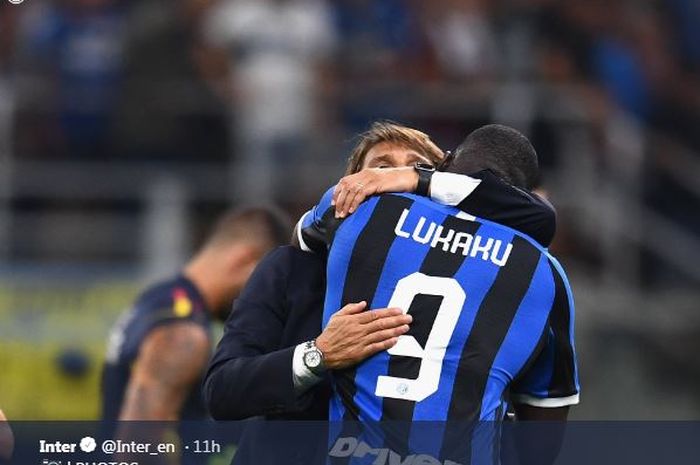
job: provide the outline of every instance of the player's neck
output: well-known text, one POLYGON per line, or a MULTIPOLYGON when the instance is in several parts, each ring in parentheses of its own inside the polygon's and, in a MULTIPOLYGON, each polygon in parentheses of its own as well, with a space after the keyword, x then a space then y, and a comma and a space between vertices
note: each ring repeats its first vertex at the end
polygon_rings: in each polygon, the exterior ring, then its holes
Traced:
POLYGON ((198 255, 191 260, 183 269, 184 276, 190 280, 195 286, 201 295, 205 302, 207 307, 210 312, 217 308, 220 303, 219 292, 219 288, 216 277, 217 270, 210 262, 209 264, 204 256, 198 255))

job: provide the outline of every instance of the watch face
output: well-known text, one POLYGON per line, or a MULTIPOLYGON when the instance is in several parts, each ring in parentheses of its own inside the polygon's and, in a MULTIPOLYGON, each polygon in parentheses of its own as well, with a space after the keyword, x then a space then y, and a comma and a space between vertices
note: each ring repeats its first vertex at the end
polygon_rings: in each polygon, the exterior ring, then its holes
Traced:
POLYGON ((321 357, 318 351, 311 351, 304 354, 304 362, 307 367, 311 368, 315 368, 319 366, 321 362, 321 357))

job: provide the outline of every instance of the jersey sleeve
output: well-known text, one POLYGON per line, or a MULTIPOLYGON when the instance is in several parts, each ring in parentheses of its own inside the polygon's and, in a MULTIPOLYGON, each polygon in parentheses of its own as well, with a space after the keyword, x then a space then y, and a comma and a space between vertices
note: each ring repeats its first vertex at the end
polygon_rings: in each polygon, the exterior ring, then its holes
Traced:
POLYGON ((304 214, 296 225, 295 232, 300 247, 303 251, 318 253, 325 253, 331 242, 340 220, 336 219, 334 213, 335 209, 331 202, 335 186, 327 190, 320 200, 318 204, 304 214))
POLYGON ((204 327, 207 327, 207 316, 204 310, 196 305, 192 298, 183 287, 173 287, 168 294, 164 294, 158 299, 152 301, 147 304, 151 310, 144 319, 144 332, 147 333, 159 326, 180 322, 192 322, 204 327))
POLYGON ((555 295, 547 326, 544 333, 544 346, 528 369, 515 381, 511 388, 511 399, 514 403, 525 404, 537 407, 552 408, 578 404, 580 390, 574 340, 574 308, 572 294, 565 277, 558 264, 554 264, 553 269, 555 277, 555 295))
POLYGON ((435 172, 432 177, 430 191, 432 200, 447 205, 456 207, 468 214, 513 228, 531 237, 545 247, 549 246, 554 236, 556 225, 556 213, 553 206, 535 194, 512 186, 502 181, 488 170, 483 170, 470 176, 443 172, 435 172))

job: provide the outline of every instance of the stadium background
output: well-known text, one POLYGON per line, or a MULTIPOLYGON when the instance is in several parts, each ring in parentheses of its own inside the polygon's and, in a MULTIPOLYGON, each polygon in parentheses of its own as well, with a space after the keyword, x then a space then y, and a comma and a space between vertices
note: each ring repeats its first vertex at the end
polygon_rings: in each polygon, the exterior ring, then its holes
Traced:
POLYGON ((541 157, 543 185, 560 214, 554 250, 566 265, 577 299, 577 334, 584 402, 572 413, 577 419, 696 419, 700 417, 700 188, 700 5, 697 1, 495 0, 26 0, 17 6, 1 0, 0 9, 0 407, 13 419, 94 419, 98 414, 98 379, 107 330, 144 284, 174 272, 196 246, 211 220, 228 205, 275 200, 296 216, 341 175, 352 136, 376 118, 389 118, 426 130, 445 149, 453 148, 471 130, 492 120, 512 125, 529 135, 541 157))

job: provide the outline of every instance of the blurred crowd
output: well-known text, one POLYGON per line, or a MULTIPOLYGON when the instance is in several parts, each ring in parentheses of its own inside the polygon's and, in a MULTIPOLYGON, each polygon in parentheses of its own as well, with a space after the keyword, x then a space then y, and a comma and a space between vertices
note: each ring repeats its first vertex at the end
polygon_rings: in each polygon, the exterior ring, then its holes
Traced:
POLYGON ((327 127, 362 128, 373 115, 401 115, 394 92, 406 97, 402 86, 493 83, 511 76, 548 82, 590 84, 606 103, 613 103, 654 128, 670 133, 693 147, 700 148, 698 131, 700 52, 700 4, 692 0, 606 2, 602 0, 438 0, 427 2, 410 0, 35 0, 20 5, 2 4, 0 60, 4 83, 15 87, 18 128, 16 151, 22 157, 127 157, 180 160, 228 157, 226 140, 235 155, 237 143, 263 151, 292 154, 327 127), (366 86, 386 91, 386 98, 370 98, 362 91, 366 86))
MULTIPOLYGON (((640 125, 654 143, 646 156, 644 186, 650 205, 700 232, 699 221, 673 205, 698 199, 656 168, 675 164, 675 151, 700 152, 700 3, 694 0, 331 0, 30 0, 16 6, 4 1, 0 7, 0 97, 0 129, 11 141, 14 159, 67 160, 118 160, 236 165, 242 178, 258 180, 247 187, 250 197, 259 198, 273 192, 279 177, 291 177, 300 160, 312 156, 315 143, 330 138, 341 140, 363 129, 375 118, 391 118, 426 129, 445 149, 457 144, 467 131, 494 118, 493 108, 484 103, 505 83, 519 83, 574 93, 588 123, 602 132, 608 115, 622 111, 640 125), (260 172, 273 173, 267 178, 254 178, 260 172)), ((558 163, 558 148, 549 123, 535 119, 527 130, 538 149, 545 168, 558 163)))

